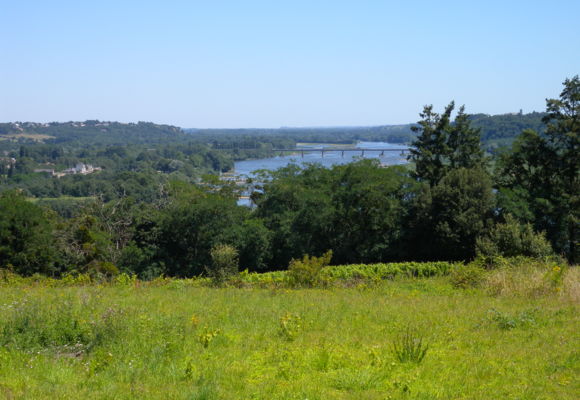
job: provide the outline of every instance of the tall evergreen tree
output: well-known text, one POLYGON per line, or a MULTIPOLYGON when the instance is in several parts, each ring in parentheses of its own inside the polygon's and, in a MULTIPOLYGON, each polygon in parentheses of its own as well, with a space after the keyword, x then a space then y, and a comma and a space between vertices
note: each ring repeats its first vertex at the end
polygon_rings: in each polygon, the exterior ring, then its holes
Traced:
POLYGON ((421 194, 415 198, 407 241, 408 251, 413 257, 425 259, 468 259, 475 255, 475 239, 488 226, 493 200, 490 178, 484 167, 485 159, 480 143, 480 130, 471 127, 469 117, 465 112, 464 106, 460 107, 454 121, 451 119, 455 104, 452 100, 442 114, 435 113, 431 105, 425 106, 417 126, 412 128, 418 135, 417 140, 413 142, 409 159, 415 163, 414 177, 424 184, 421 194))
POLYGON ((446 108, 443 114, 441 115, 433 111, 433 105, 426 105, 420 115, 421 119, 417 126, 413 126, 412 130, 418 134, 417 140, 412 143, 409 159, 415 163, 415 170, 414 175, 416 179, 429 183, 430 186, 437 184, 446 172, 446 161, 449 151, 447 147, 447 138, 450 118, 455 102, 451 102, 446 108))
POLYGON ((465 113, 465 106, 461 106, 455 119, 453 124, 450 128, 450 132, 448 138, 449 160, 450 169, 466 168, 469 169, 482 167, 485 162, 484 152, 481 146, 480 129, 471 127, 469 115, 465 113))
MULTIPOLYGON (((578 226, 580 219, 580 157, 577 153, 580 149, 580 78, 576 76, 563 82, 564 87, 558 99, 547 99, 546 132, 542 135, 532 130, 525 130, 517 140, 511 152, 503 158, 498 179, 511 194, 519 193, 520 202, 526 202, 534 217, 535 228, 546 232, 555 250, 566 254, 572 263, 578 261, 578 249, 576 245, 578 238, 578 226)), ((506 212, 512 211, 506 208, 506 212)))
POLYGON ((452 100, 442 114, 434 113, 432 105, 427 105, 420 114, 421 120, 411 129, 418 133, 418 137, 412 144, 409 159, 415 163, 415 178, 421 181, 426 182, 431 186, 435 186, 448 172, 461 168, 481 168, 484 164, 484 156, 480 141, 480 130, 471 127, 469 117, 465 112, 464 106, 460 107, 458 114, 452 123, 451 116, 456 104, 452 100))

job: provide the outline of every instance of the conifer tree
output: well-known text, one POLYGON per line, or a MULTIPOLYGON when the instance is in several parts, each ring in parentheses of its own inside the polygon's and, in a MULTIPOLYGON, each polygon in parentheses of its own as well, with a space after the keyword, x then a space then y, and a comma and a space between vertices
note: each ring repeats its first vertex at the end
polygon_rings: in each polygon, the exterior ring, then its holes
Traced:
POLYGON ((418 137, 412 144, 409 158, 415 165, 414 177, 420 181, 428 182, 430 186, 435 186, 448 172, 461 168, 471 169, 483 167, 485 159, 480 140, 480 130, 471 127, 469 117, 465 112, 464 106, 460 107, 458 114, 452 123, 451 116, 456 104, 452 100, 442 114, 434 113, 432 105, 427 105, 420 114, 421 120, 411 129, 418 133, 418 137))
POLYGON ((461 106, 452 126, 451 127, 448 139, 448 147, 450 152, 449 157, 450 169, 466 168, 468 169, 483 167, 485 162, 484 152, 481 147, 480 129, 471 127, 470 122, 469 115, 465 113, 465 106, 461 106))

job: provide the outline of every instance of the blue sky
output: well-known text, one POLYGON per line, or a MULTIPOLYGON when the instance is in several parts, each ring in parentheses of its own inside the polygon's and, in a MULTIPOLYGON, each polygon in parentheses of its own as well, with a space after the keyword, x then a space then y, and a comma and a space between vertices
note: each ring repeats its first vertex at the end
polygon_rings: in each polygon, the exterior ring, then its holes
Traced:
POLYGON ((0 121, 61 121, 90 119, 168 123, 184 127, 256 127, 373 125, 415 122, 423 104, 433 104, 439 110, 452 99, 466 106, 468 112, 496 113, 544 110, 546 97, 558 97, 563 79, 580 73, 580 1, 315 1, 142 1, 50 1, 0 1, 0 121))

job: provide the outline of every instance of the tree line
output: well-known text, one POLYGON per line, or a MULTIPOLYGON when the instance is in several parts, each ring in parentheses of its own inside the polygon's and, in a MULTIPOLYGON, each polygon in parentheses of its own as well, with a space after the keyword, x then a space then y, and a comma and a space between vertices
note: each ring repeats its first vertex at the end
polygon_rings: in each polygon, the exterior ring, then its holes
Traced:
POLYGON ((580 80, 577 76, 566 80, 560 98, 548 100, 542 131, 526 130, 520 134, 510 149, 492 156, 482 150, 480 129, 474 127, 469 116, 452 102, 440 113, 426 105, 415 127, 409 166, 382 167, 372 160, 325 168, 315 164, 306 166, 291 165, 276 171, 265 171, 256 183, 258 189, 252 195, 254 209, 236 205, 239 192, 236 186, 213 178, 195 182, 171 179, 156 183, 156 194, 146 202, 131 194, 108 199, 94 198, 72 205, 67 213, 57 212, 49 204, 31 201, 18 191, 5 191, 0 198, 0 266, 27 275, 38 273, 56 275, 74 271, 108 275, 123 271, 150 278, 163 274, 184 277, 207 273, 213 249, 223 244, 236 248, 241 268, 257 271, 285 269, 291 261, 306 254, 319 255, 332 251, 334 264, 419 260, 468 260, 480 255, 485 257, 523 255, 530 256, 563 255, 573 263, 578 259, 579 182, 580 80))

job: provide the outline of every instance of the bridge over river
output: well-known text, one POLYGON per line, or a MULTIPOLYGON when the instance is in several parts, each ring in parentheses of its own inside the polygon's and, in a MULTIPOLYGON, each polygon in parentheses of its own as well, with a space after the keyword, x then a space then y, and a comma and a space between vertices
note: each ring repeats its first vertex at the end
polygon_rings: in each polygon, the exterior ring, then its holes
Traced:
POLYGON ((252 177, 254 170, 275 170, 291 164, 305 165, 315 163, 329 168, 334 165, 345 164, 363 159, 378 159, 382 165, 399 165, 406 164, 410 148, 406 145, 383 142, 359 142, 355 144, 311 143, 299 143, 294 147, 277 147, 272 149, 269 157, 260 159, 249 159, 235 162, 235 167, 234 171, 236 175, 252 177))
POLYGON ((339 147, 335 148, 329 147, 323 148, 296 148, 292 149, 288 148, 274 149, 271 150, 275 153, 279 153, 281 157, 284 153, 288 153, 295 154, 300 153, 303 158, 305 153, 320 152, 323 158, 325 153, 340 153, 343 158, 345 153, 360 153, 361 156, 364 156, 366 152, 380 153, 379 156, 384 156, 386 152, 398 152, 402 156, 409 152, 408 148, 397 149, 391 148, 345 148, 339 147))
MULTIPOLYGON (((248 177, 257 178, 253 171, 262 170, 275 170, 291 164, 306 165, 314 163, 330 168, 335 165, 345 164, 363 159, 374 159, 379 160, 381 165, 402 165, 408 162, 406 157, 409 153, 409 149, 406 145, 383 142, 359 142, 355 145, 341 144, 309 144, 299 144, 294 148, 281 147, 272 149, 271 157, 260 159, 250 159, 235 162, 235 167, 230 180, 240 180, 240 184, 248 177)), ((240 200, 240 204, 252 205, 248 198, 243 198, 250 194, 252 190, 248 190, 240 200)))

